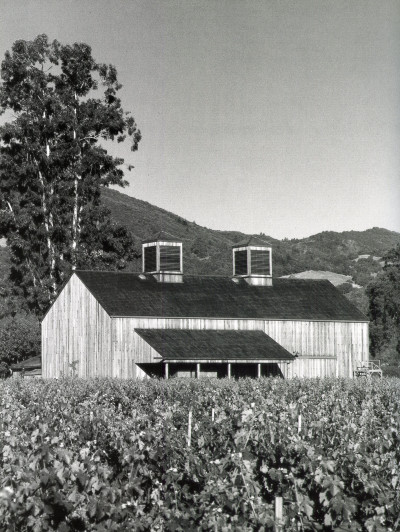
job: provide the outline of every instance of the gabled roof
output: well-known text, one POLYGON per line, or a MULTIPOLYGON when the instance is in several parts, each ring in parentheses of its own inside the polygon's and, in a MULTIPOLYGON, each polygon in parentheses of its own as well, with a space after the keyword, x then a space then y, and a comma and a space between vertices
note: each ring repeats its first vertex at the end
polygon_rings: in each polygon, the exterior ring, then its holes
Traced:
POLYGON ((11 369, 16 371, 23 370, 21 369, 29 370, 38 369, 42 367, 41 358, 40 354, 39 356, 32 357, 16 364, 11 365, 11 369))
POLYGON ((250 236, 250 237, 243 240, 231 246, 233 248, 250 246, 267 247, 271 247, 271 243, 254 236, 250 236))
POLYGON ((164 231, 160 231, 151 237, 146 239, 141 243, 149 243, 158 241, 169 242, 177 242, 181 243, 182 241, 183 240, 179 238, 174 236, 169 233, 164 231))
POLYGON ((166 283, 158 282, 150 275, 146 276, 130 273, 90 271, 76 271, 75 273, 110 316, 129 317, 139 316, 152 317, 222 318, 303 320, 368 321, 366 317, 354 306, 328 281, 323 281, 288 279, 274 279, 273 286, 251 286, 242 280, 236 283, 229 277, 183 276, 183 283, 166 283))
POLYGON ((274 361, 278 360, 293 361, 295 357, 279 344, 262 331, 199 330, 157 329, 134 329, 138 334, 154 349, 160 354, 163 360, 183 360, 187 361, 206 360, 244 360, 251 360, 274 361))

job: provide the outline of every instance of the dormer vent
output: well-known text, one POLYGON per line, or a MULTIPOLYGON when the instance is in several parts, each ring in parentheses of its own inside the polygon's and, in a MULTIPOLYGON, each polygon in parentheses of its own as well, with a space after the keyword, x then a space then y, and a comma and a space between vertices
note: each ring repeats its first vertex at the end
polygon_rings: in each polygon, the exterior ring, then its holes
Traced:
POLYGON ((251 285, 257 285, 272 286, 272 249, 269 243, 263 241, 252 236, 251 238, 233 245, 233 274, 234 278, 242 278, 251 285))
POLYGON ((182 241, 170 234, 162 231, 153 237, 147 240, 142 243, 143 273, 152 274, 159 282, 174 282, 172 283, 182 282, 183 267, 182 254, 182 241))

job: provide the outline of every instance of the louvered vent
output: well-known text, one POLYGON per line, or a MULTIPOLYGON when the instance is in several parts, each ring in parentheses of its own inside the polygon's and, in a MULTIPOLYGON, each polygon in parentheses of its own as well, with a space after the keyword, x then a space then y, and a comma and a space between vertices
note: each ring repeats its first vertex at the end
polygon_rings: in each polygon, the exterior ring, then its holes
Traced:
POLYGON ((256 275, 271 275, 270 266, 270 251, 267 249, 263 250, 251 250, 251 274, 256 275))
POLYGON ((236 251, 234 252, 235 262, 235 275, 247 275, 248 271, 247 270, 247 250, 239 250, 241 251, 236 251))
MULTIPOLYGON (((152 237, 142 242, 142 250, 143 248, 142 260, 143 274, 149 274, 159 282, 168 283, 183 283, 182 253, 183 247, 181 240, 163 231, 161 231, 152 237)), ((151 278, 145 276, 144 280, 151 278)))
POLYGON ((154 244, 154 246, 145 247, 143 248, 144 252, 144 271, 147 272, 153 272, 157 270, 157 248, 154 244))
POLYGON ((179 272, 181 268, 180 261, 181 248, 177 246, 160 245, 160 271, 179 272))
POLYGON ((253 236, 232 246, 233 250, 233 278, 239 278, 243 280, 248 284, 254 286, 273 286, 272 271, 272 249, 269 243, 253 236))

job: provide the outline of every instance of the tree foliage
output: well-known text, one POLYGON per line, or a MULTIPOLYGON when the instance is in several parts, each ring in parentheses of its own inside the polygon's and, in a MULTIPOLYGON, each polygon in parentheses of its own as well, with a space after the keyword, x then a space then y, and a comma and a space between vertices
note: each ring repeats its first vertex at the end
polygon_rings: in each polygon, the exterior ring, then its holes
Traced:
POLYGON ((5 363, 10 365, 40 354, 41 339, 40 336, 40 324, 37 318, 31 314, 18 314, 13 317, 8 316, 0 321, 0 362, 5 363))
POLYGON ((370 283, 366 290, 369 297, 369 316, 371 320, 370 332, 371 344, 371 351, 376 356, 390 345, 394 347, 395 352, 391 354, 400 362, 400 245, 396 246, 384 258, 385 263, 382 274, 378 275, 374 281, 370 283))
POLYGON ((62 45, 57 41, 49 42, 47 36, 41 35, 32 41, 17 40, 1 65, 0 109, 12 115, 13 119, 0 127, 0 235, 6 237, 11 253, 13 282, 27 298, 31 307, 40 311, 49 304, 71 267, 110 268, 122 268, 132 252, 132 242, 129 232, 111 221, 108 212, 102 205, 100 199, 101 187, 125 184, 121 158, 112 157, 102 145, 102 141, 130 142, 132 151, 137 150, 141 135, 134 118, 123 110, 118 94, 120 87, 115 66, 96 63, 87 44, 62 45))

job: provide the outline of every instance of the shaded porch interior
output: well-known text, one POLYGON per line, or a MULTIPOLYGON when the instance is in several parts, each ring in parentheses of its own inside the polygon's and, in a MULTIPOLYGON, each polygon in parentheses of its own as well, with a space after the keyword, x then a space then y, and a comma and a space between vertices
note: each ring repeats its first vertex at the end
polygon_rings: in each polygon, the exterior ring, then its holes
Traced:
POLYGON ((279 377, 283 378, 282 372, 277 362, 261 363, 227 363, 223 362, 219 363, 195 363, 190 361, 177 363, 164 362, 144 364, 137 364, 149 377, 168 378, 230 378, 235 379, 247 377, 249 378, 268 377, 279 377))

